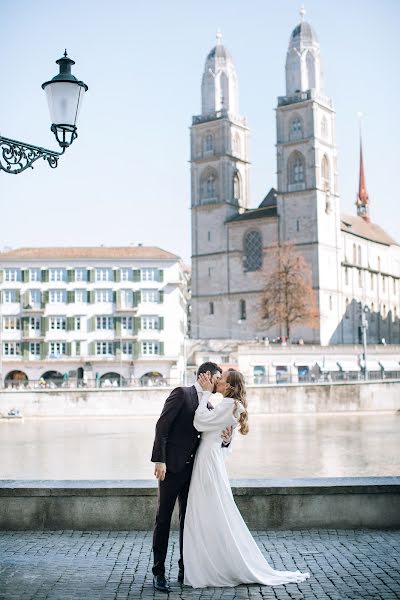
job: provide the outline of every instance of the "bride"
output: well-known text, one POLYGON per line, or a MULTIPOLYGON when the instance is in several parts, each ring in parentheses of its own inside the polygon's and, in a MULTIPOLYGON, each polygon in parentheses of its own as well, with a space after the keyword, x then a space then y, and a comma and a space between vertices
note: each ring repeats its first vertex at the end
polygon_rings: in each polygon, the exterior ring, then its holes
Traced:
POLYGON ((272 586, 304 581, 311 576, 307 573, 274 570, 267 562, 247 527, 234 501, 224 461, 224 453, 231 451, 221 446, 220 430, 230 426, 238 427, 241 434, 246 435, 249 429, 248 424, 247 404, 244 378, 240 372, 232 370, 224 373, 218 384, 217 389, 223 396, 222 402, 211 411, 206 406, 214 386, 206 374, 200 375, 199 380, 203 393, 194 418, 194 427, 202 433, 200 446, 196 454, 191 481, 185 520, 183 549, 184 565, 184 583, 194 588, 215 587, 232 587, 240 584, 253 583, 272 586))

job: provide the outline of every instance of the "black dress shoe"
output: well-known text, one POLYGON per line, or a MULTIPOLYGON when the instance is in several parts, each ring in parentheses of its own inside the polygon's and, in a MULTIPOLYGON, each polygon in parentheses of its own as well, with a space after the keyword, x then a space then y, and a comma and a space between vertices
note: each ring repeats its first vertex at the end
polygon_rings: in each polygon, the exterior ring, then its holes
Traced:
POLYGON ((170 591, 170 587, 169 587, 164 575, 156 575, 158 576, 153 576, 153 585, 154 589, 165 593, 169 593, 170 591))
POLYGON ((183 584, 184 580, 184 571, 183 569, 179 569, 178 574, 178 583, 183 584))

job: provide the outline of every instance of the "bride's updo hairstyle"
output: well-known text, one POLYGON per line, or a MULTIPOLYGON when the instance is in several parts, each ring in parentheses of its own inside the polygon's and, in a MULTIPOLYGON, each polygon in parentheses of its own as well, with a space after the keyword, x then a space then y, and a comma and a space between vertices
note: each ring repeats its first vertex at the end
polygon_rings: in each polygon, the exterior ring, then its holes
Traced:
POLYGON ((239 430, 242 435, 246 435, 249 431, 248 420, 247 404, 245 383, 243 375, 238 371, 233 369, 229 369, 225 383, 229 384, 229 388, 224 396, 234 399, 235 409, 233 413, 236 418, 237 416, 237 411, 239 402, 242 404, 245 410, 239 415, 239 430))

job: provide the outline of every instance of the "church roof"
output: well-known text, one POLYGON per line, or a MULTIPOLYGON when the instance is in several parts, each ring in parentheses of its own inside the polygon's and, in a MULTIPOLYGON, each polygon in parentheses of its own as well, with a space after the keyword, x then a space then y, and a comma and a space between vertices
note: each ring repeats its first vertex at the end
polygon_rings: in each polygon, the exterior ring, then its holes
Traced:
POLYGON ((277 192, 275 188, 271 188, 267 195, 266 195, 264 199, 259 206, 259 208, 269 207, 272 206, 276 206, 277 204, 277 192))
POLYGON ((400 245, 378 225, 366 220, 363 217, 342 214, 341 217, 341 230, 347 233, 349 233, 368 240, 386 245, 400 245))
POLYGON ((221 44, 217 44, 214 48, 211 49, 207 56, 207 61, 212 60, 216 58, 221 58, 227 60, 232 60, 232 57, 230 53, 225 46, 221 44))
POLYGON ((306 43, 308 45, 314 42, 318 42, 318 39, 314 29, 312 27, 308 22, 302 21, 296 26, 291 35, 291 40, 296 46, 300 42, 306 43))
POLYGON ((264 218, 273 217, 277 216, 277 208, 275 204, 274 206, 270 206, 261 208, 252 209, 248 209, 244 212, 236 215, 227 220, 227 222, 235 222, 240 221, 251 220, 260 218, 264 218))

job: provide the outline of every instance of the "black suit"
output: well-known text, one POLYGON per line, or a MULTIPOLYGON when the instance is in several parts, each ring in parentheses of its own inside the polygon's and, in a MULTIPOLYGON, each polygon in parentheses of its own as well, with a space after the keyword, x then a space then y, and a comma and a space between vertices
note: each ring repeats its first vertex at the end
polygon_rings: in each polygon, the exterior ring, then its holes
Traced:
POLYGON ((186 508, 194 457, 200 441, 200 435, 193 425, 194 414, 198 406, 198 396, 195 386, 189 387, 179 387, 173 390, 166 401, 156 426, 155 438, 151 460, 155 462, 166 463, 167 471, 164 481, 159 481, 158 496, 158 505, 153 540, 154 565, 153 570, 153 575, 162 575, 165 571, 165 559, 167 552, 171 518, 177 497, 179 502, 180 542, 180 553, 179 566, 183 569, 183 531, 186 508))

